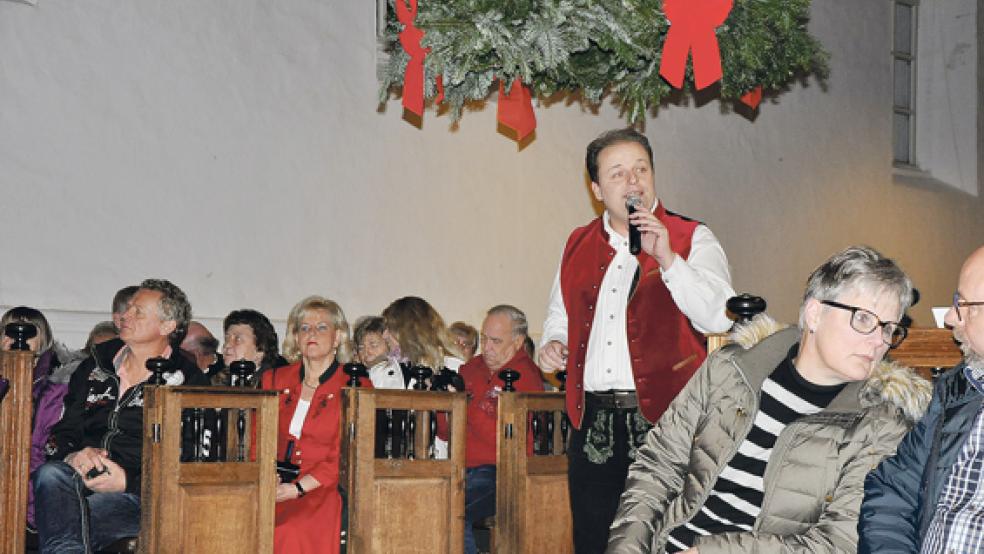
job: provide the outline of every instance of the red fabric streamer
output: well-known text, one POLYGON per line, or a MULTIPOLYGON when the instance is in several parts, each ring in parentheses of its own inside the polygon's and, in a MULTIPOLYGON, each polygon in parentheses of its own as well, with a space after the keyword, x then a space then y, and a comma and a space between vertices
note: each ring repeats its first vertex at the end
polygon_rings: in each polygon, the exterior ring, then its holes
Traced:
POLYGON ((518 78, 513 81, 509 94, 505 93, 504 82, 500 79, 497 105, 497 119, 501 124, 514 130, 517 134, 517 140, 522 140, 536 128, 536 120, 530 92, 518 78))
POLYGON ((678 89, 682 87, 688 55, 692 51, 695 85, 699 91, 722 78, 720 52, 715 29, 724 23, 733 5, 733 0, 664 0, 664 13, 671 24, 663 46, 660 74, 673 86, 678 89))
POLYGON ((762 100, 763 92, 762 86, 761 85, 754 88, 745 94, 740 98, 741 102, 747 105, 752 109, 756 109, 762 100))
POLYGON ((437 75, 436 82, 437 94, 434 100, 434 104, 439 104, 443 101, 444 97, 444 92, 443 79, 441 75, 437 75))
POLYGON ((429 50, 422 47, 420 43, 424 35, 423 31, 414 26, 414 20, 417 14, 417 0, 409 0, 409 7, 405 0, 396 0, 395 5, 398 20, 404 25, 404 29, 399 33, 399 39, 403 48, 410 57, 405 71, 402 103, 404 108, 422 117, 424 104, 424 59, 429 50))

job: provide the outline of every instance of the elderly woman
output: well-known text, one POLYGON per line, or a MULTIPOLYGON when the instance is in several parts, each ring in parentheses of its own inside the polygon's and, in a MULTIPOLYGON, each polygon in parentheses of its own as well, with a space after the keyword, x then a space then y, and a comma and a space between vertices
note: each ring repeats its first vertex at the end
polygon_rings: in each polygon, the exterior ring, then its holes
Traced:
POLYGON ((799 328, 782 329, 763 316, 736 333, 738 343, 712 353, 648 435, 637 452, 610 536, 607 552, 679 552, 707 554, 726 552, 774 552, 855 553, 857 541, 857 522, 865 475, 883 458, 893 453, 900 439, 923 412, 930 396, 929 384, 909 370, 882 361, 887 350, 903 341, 907 331, 898 324, 912 297, 911 281, 894 262, 868 247, 851 247, 833 256, 811 274, 801 306, 799 328))
POLYGON ((223 321, 224 340, 222 353, 225 367, 215 375, 212 381, 214 385, 229 384, 229 366, 235 361, 252 361, 257 369, 249 381, 255 386, 259 386, 262 374, 273 367, 283 365, 287 362, 279 354, 277 333, 270 321, 264 314, 252 309, 241 309, 230 312, 223 321))
POLYGON ((299 477, 292 482, 281 482, 276 489, 276 508, 274 551, 278 553, 339 553, 342 510, 342 500, 338 490, 341 404, 341 391, 348 378, 340 366, 352 359, 352 349, 349 337, 349 326, 342 310, 334 301, 318 296, 309 296, 293 307, 289 315, 283 353, 292 364, 267 371, 261 376, 262 388, 279 391, 278 459, 289 457, 291 462, 299 466, 299 477))
MULTIPOLYGON (((68 390, 68 385, 71 375, 85 356, 78 352, 70 352, 54 341, 49 323, 41 312, 33 308, 21 306, 8 310, 0 319, 0 332, 10 323, 28 323, 34 325, 38 333, 32 338, 27 340, 29 349, 34 355, 35 361, 33 371, 32 397, 34 412, 29 468, 31 473, 45 461, 44 447, 52 428, 61 418, 63 400, 68 390)), ((33 489, 29 493, 28 522, 32 527, 34 523, 33 489)), ((4 335, 0 347, 4 351, 9 351, 13 343, 12 339, 4 335)))

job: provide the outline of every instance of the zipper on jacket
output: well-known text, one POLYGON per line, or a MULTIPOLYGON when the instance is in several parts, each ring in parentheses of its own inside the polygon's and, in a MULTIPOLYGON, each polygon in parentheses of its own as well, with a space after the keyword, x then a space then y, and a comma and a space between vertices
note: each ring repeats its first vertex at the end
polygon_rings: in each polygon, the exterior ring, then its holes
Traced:
MULTIPOLYGON (((102 448, 110 453, 110 446, 112 441, 120 432, 118 425, 119 412, 121 407, 129 403, 135 395, 138 388, 142 388, 143 382, 131 387, 122 397, 118 394, 113 411, 110 416, 108 425, 108 429, 102 440, 102 448)), ((110 375, 116 384, 118 393, 120 388, 120 384, 118 376, 114 372, 110 375)))
MULTIPOLYGON (((717 474, 719 477, 724 468, 727 464, 738 452, 742 443, 749 435, 754 425, 754 417, 751 415, 758 413, 759 407, 759 398, 755 393, 744 373, 733 358, 728 360, 736 370, 747 390, 752 398, 752 410, 744 410, 742 406, 738 408, 740 415, 746 419, 745 426, 741 434, 741 438, 735 442, 727 457, 723 458, 724 463, 717 468, 717 474)), ((696 511, 687 514, 687 518, 675 527, 665 529, 661 535, 660 540, 664 545, 667 541, 670 533, 677 527, 690 521, 705 504, 710 495, 713 490, 713 482, 702 494, 700 501, 696 506, 696 511)))

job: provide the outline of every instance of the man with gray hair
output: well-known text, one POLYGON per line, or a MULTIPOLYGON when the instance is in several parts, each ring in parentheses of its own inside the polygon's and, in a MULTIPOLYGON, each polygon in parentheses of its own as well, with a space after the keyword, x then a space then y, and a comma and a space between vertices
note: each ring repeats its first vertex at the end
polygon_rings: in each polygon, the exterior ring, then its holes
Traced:
POLYGON ((495 511, 495 501, 498 395, 503 389, 503 382, 498 375, 502 369, 512 369, 519 374, 514 386, 517 391, 543 391, 543 382, 538 368, 522 347, 529 327, 524 312, 505 304, 495 306, 488 311, 481 327, 480 339, 481 353, 458 369, 469 395, 467 411, 466 449, 465 554, 474 554, 477 550, 471 524, 493 515, 495 511))
POLYGON ((860 541, 858 553, 890 552, 895 553, 917 553, 984 552, 984 488, 981 484, 981 472, 984 465, 984 319, 984 246, 971 254, 962 267, 951 307, 945 318, 964 354, 964 361, 938 379, 928 413, 900 444, 896 455, 886 460, 867 477, 859 525, 860 541))
POLYGON ((139 532, 143 431, 144 386, 151 373, 145 366, 149 358, 162 357, 169 359, 171 370, 164 375, 169 384, 208 385, 207 380, 195 364, 180 354, 178 346, 186 331, 191 315, 191 306, 182 290, 166 280, 149 279, 142 282, 130 299, 120 321, 120 337, 95 346, 92 357, 83 362, 72 376, 65 400, 62 420, 54 427, 46 447, 48 460, 33 476, 36 504, 36 519, 41 553, 82 553, 100 549, 124 537, 136 536, 139 532))

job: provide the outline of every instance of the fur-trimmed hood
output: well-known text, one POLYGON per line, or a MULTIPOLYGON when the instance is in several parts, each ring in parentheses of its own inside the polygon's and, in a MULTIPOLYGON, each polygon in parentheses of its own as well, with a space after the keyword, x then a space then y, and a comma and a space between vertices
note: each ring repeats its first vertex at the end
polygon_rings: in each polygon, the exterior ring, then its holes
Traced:
POLYGON ((72 350, 59 341, 55 341, 51 348, 58 360, 59 365, 53 369, 48 378, 50 382, 57 383, 67 384, 71 377, 82 361, 89 357, 90 353, 83 350, 72 350))
MULTIPOLYGON (((861 406, 865 408, 885 404, 893 405, 903 417, 911 423, 918 421, 924 415, 932 396, 932 384, 920 376, 912 369, 897 363, 883 360, 877 364, 872 373, 860 388, 858 398, 861 406)), ((749 350, 767 338, 789 327, 776 321, 765 313, 756 315, 750 322, 736 325, 730 335, 731 341, 739 345, 745 350, 749 350)))

